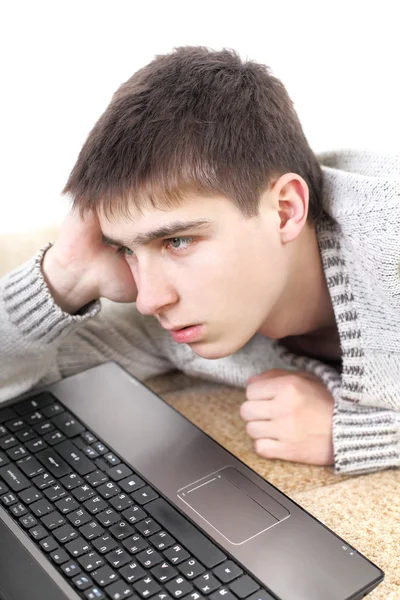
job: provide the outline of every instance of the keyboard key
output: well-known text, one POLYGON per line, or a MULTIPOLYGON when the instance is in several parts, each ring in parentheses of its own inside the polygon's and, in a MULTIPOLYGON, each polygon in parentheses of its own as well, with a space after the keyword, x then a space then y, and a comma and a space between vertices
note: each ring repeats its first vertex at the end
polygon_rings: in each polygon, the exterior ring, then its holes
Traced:
POLYGON ((85 483, 80 486, 74 489, 72 492, 73 495, 78 501, 83 502, 87 500, 96 494, 96 492, 92 489, 88 483, 85 483))
POLYGON ((181 563, 178 567, 179 571, 188 579, 193 579, 203 573, 205 569, 196 559, 191 558, 181 563))
POLYGON ((10 506, 18 502, 18 499, 16 495, 12 492, 7 492, 7 493, 0 496, 0 501, 6 506, 10 506))
POLYGON ((46 553, 47 552, 51 552, 59 548, 57 541, 52 537, 46 537, 40 541, 40 545, 46 553))
POLYGON ((170 548, 163 552, 164 556, 173 564, 178 564, 190 557, 189 553, 178 544, 177 544, 171 548, 170 548))
POLYGON ((145 482, 139 477, 135 475, 130 477, 129 477, 119 481, 119 485, 124 491, 128 493, 133 492, 145 486, 145 482))
POLYGON ((42 499, 30 505, 30 509, 33 513, 35 516, 40 517, 54 511, 54 507, 46 500, 48 499, 42 499))
POLYGON ((29 504, 43 498, 43 494, 40 491, 33 487, 30 487, 26 489, 19 492, 19 495, 21 499, 25 504, 29 504))
POLYGON ((149 547, 149 544, 146 539, 136 534, 122 541, 122 543, 127 550, 133 554, 135 554, 149 547))
POLYGON ((87 575, 83 574, 78 574, 80 575, 75 576, 72 580, 76 587, 80 590, 85 590, 92 585, 93 585, 93 582, 91 578, 87 575))
POLYGON ((14 504, 10 509, 13 514, 15 517, 19 517, 26 514, 28 512, 25 506, 21 503, 16 503, 18 504, 14 504))
POLYGON ((57 564, 61 564, 69 560, 70 557, 64 549, 59 548, 51 553, 50 552, 50 556, 55 563, 57 564))
POLYGON ((177 570, 171 565, 165 561, 151 569, 152 574, 159 582, 164 583, 175 577, 179 575, 177 570))
POLYGON ((146 568, 149 569, 155 566, 163 561, 163 557, 156 551, 150 547, 145 550, 139 553, 135 557, 135 559, 140 562, 141 565, 146 568))
POLYGON ((35 411, 51 404, 55 401, 55 397, 48 392, 44 392, 28 399, 13 405, 13 408, 18 415, 24 415, 35 411))
POLYGON ((67 494, 66 490, 62 487, 60 483, 57 483, 53 485, 46 488, 43 492, 44 494, 50 501, 55 502, 60 499, 66 496, 67 494))
POLYGON ((54 425, 49 421, 44 421, 42 422, 37 424, 33 426, 33 428, 39 436, 45 434, 54 430, 54 425))
POLYGON ((16 461, 24 457, 28 456, 28 452, 25 448, 24 446, 19 445, 7 450, 7 454, 10 458, 11 460, 16 461))
POLYGON ((41 518, 42 523, 49 529, 51 530, 61 526, 62 525, 66 524, 66 520, 58 511, 54 511, 42 517, 41 518))
POLYGON ((75 436, 79 434, 84 431, 84 427, 69 413, 65 411, 52 419, 53 424, 65 435, 70 438, 75 436))
POLYGON ((228 583, 236 578, 240 575, 243 574, 243 570, 233 562, 228 560, 214 569, 213 572, 218 578, 218 579, 224 583, 228 583))
POLYGON ((89 553, 82 556, 78 558, 78 561, 85 570, 89 572, 94 570, 101 566, 105 563, 104 559, 96 552, 93 551, 89 553))
POLYGON ((148 575, 143 578, 133 583, 134 589, 143 597, 141 598, 146 598, 153 595, 161 590, 161 588, 156 580, 148 575))
POLYGON ((17 418, 16 419, 6 422, 5 425, 9 431, 13 433, 14 432, 18 430, 26 427, 25 421, 23 419, 17 418))
POLYGON ((0 409, 0 423, 3 423, 7 421, 16 417, 17 416, 15 412, 10 408, 2 408, 4 409, 0 409))
POLYGON ((130 587, 126 583, 121 580, 119 580, 106 587, 105 590, 112 600, 120 600, 134 596, 130 587))
POLYGON ((96 515, 97 518, 102 525, 106 527, 109 527, 119 521, 121 517, 120 516, 114 509, 110 508, 109 508, 104 511, 96 515))
POLYGON ((84 525, 90 521, 92 517, 88 513, 87 511, 82 508, 80 508, 76 510, 67 514, 67 517, 71 524, 77 527, 80 527, 84 525))
POLYGON ((91 572, 91 576, 96 583, 100 586, 103 587, 117 580, 119 577, 118 573, 113 570, 110 566, 106 565, 99 569, 91 572))
POLYGON ((57 538, 60 543, 64 544, 78 537, 78 533, 77 532, 71 525, 67 524, 61 527, 54 530, 53 535, 57 538))
POLYGON ((104 454, 102 458, 106 460, 109 464, 109 465, 113 466, 120 463, 121 462, 119 458, 111 452, 104 454))
POLYGON ((91 486, 96 487, 103 483, 107 482, 109 478, 108 477, 105 473, 99 470, 97 470, 85 476, 85 478, 91 486))
POLYGON ((164 585, 173 598, 178 598, 187 594, 193 591, 193 586, 181 576, 178 576, 164 585))
POLYGON ((156 533, 161 529, 159 525, 151 518, 146 518, 146 519, 136 524, 136 528, 143 536, 147 537, 156 533))
POLYGON ((83 483, 84 483, 84 480, 79 476, 75 473, 70 473, 64 477, 60 480, 60 482, 67 490, 71 490, 77 487, 83 483))
POLYGON ((109 552, 119 545, 117 542, 110 534, 106 533, 106 534, 94 540, 93 540, 92 544, 96 550, 102 554, 109 552))
POLYGON ((51 405, 42 409, 41 411, 44 416, 48 418, 50 418, 62 412, 64 412, 64 409, 61 404, 60 404, 56 402, 51 405))
POLYGON ((227 588, 221 588, 209 596, 210 600, 237 600, 237 599, 231 591, 227 588))
POLYGON ((132 524, 140 521, 145 518, 146 518, 146 514, 140 507, 136 506, 132 506, 126 510, 122 512, 122 516, 128 521, 132 524))
POLYGON ((72 541, 67 543, 65 547, 72 556, 77 557, 92 550, 92 545, 80 536, 72 541))
POLYGON ((44 420, 44 416, 39 412, 37 411, 25 417, 26 424, 30 426, 32 426, 37 423, 44 420))
POLYGON ((106 473, 110 478, 111 479, 115 481, 120 481, 118 480, 123 479, 133 474, 133 471, 125 465, 121 463, 121 464, 118 465, 111 468, 106 471, 106 473))
POLYGON ((63 433, 58 430, 53 430, 45 435, 43 439, 51 446, 53 446, 65 440, 67 440, 67 438, 63 433))
POLYGON ((131 557, 122 547, 117 547, 116 549, 105 555, 105 557, 107 560, 113 567, 118 569, 126 564, 131 561, 131 557))
POLYGON ((138 504, 143 505, 157 498, 158 498, 158 496, 157 492, 148 486, 146 486, 141 489, 133 493, 132 496, 135 502, 140 503, 138 504))
POLYGON ((5 436, 0 438, 0 448, 4 450, 6 450, 9 448, 11 448, 19 443, 17 439, 11 434, 9 434, 5 436))
POLYGON ((60 478, 69 473, 71 470, 70 466, 65 462, 53 448, 49 448, 45 450, 40 452, 35 455, 38 460, 43 464, 47 471, 49 471, 53 475, 58 478, 60 478))
POLYGON ((96 521, 92 521, 79 528, 79 530, 81 533, 86 539, 91 540, 105 533, 105 531, 96 521))
POLYGON ((183 516, 163 499, 159 498, 146 505, 146 510, 164 527, 168 530, 170 534, 178 538, 181 543, 207 568, 212 568, 216 566, 227 558, 220 549, 216 546, 197 529, 183 516))
POLYGON ((134 534, 134 529, 128 524, 125 521, 121 521, 109 528, 111 534, 118 540, 120 540, 124 539, 129 536, 134 534))
POLYGON ((133 504, 133 501, 127 494, 121 493, 117 495, 110 499, 110 504, 118 511, 122 511, 126 509, 133 504))
POLYGON ((80 507, 77 501, 71 496, 67 496, 65 497, 60 499, 59 501, 55 502, 55 505, 59 511, 63 514, 66 514, 71 511, 76 510, 80 507))
POLYGON ((111 481, 109 481, 99 486, 96 491, 102 496, 102 497, 107 499, 112 497, 121 491, 121 490, 118 485, 111 481))
POLYGON ((28 456, 18 461, 17 464, 22 471, 24 472, 27 477, 32 478, 44 473, 45 473, 45 469, 38 461, 34 456, 28 456))
POLYGON ((150 537, 149 539, 155 548, 161 551, 171 546, 176 543, 176 540, 171 537, 168 533, 164 531, 160 531, 160 532, 150 537))
POLYGON ((89 444, 92 444, 97 441, 97 439, 92 433, 88 431, 83 431, 85 432, 81 433, 81 437, 89 444))
POLYGON ((104 593, 97 587, 91 587, 91 588, 87 590, 84 592, 85 596, 88 600, 106 600, 106 597, 104 593))
POLYGON ((61 565, 61 568, 68 577, 72 577, 78 574, 81 570, 80 566, 75 562, 75 561, 71 560, 61 565))
POLYGON ((221 584, 220 583, 215 576, 210 573, 205 573, 193 580, 194 584, 200 592, 207 595, 210 594, 219 588, 221 584))
POLYGON ((94 464, 77 448, 68 440, 57 445, 57 451, 66 462, 80 475, 85 475, 97 469, 94 464))
POLYGON ((91 514, 96 514, 102 511, 106 508, 107 508, 107 503, 99 496, 94 496, 94 497, 85 502, 84 505, 91 514))
POLYGON ((46 472, 45 472, 33 478, 33 482, 41 490, 48 487, 49 486, 55 484, 56 482, 53 476, 46 472))
POLYGON ((37 438, 37 435, 35 431, 31 428, 25 428, 27 429, 20 430, 15 433, 15 435, 18 439, 20 441, 25 443, 26 442, 33 439, 37 438))
POLYGON ((128 564, 119 570, 120 575, 129 583, 142 579, 146 575, 146 571, 136 562, 133 561, 128 564))
POLYGON ((48 536, 48 533, 42 525, 37 525, 30 529, 29 528, 29 533, 34 539, 38 541, 48 536))
POLYGON ((99 441, 97 441, 91 445, 97 451, 99 455, 102 455, 109 452, 109 449, 103 444, 99 441))
POLYGON ((245 598, 260 588, 259 584, 252 579, 248 575, 244 575, 227 586, 237 596, 242 599, 245 598))
POLYGON ((41 450, 43 450, 48 447, 47 446, 46 442, 41 438, 37 438, 27 441, 25 445, 27 450, 33 454, 41 450))
POLYGON ((38 523, 37 519, 32 515, 31 514, 27 514, 19 519, 19 521, 24 528, 30 528, 34 526, 38 523))
POLYGON ((29 488, 31 484, 17 466, 13 465, 8 465, 6 466, 0 467, 0 476, 10 488, 14 491, 18 492, 24 489, 29 488))

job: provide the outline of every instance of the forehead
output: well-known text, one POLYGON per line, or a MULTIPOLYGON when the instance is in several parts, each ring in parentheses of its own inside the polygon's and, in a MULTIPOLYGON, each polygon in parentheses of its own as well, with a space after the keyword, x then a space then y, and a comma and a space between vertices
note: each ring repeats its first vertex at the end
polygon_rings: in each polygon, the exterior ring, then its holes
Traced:
POLYGON ((133 203, 123 211, 116 211, 111 216, 99 208, 98 217, 103 235, 110 240, 115 241, 124 245, 143 244, 157 238, 172 235, 185 228, 209 228, 232 218, 232 215, 243 217, 238 210, 230 200, 222 196, 205 197, 201 196, 189 196, 173 207, 155 207, 149 202, 137 207, 133 203))

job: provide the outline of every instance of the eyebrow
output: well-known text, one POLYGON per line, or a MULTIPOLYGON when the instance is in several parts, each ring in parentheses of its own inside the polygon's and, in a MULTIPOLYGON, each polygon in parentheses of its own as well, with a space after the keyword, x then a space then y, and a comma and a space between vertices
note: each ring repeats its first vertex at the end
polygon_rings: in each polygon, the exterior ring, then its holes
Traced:
POLYGON ((179 233, 183 233, 190 229, 201 227, 206 227, 212 224, 212 221, 205 219, 200 219, 187 222, 177 221, 171 223, 160 227, 146 233, 139 234, 132 240, 121 240, 113 239, 103 234, 102 235, 103 244, 116 245, 127 247, 135 245, 142 246, 140 245, 145 245, 157 239, 169 236, 173 236, 179 233))

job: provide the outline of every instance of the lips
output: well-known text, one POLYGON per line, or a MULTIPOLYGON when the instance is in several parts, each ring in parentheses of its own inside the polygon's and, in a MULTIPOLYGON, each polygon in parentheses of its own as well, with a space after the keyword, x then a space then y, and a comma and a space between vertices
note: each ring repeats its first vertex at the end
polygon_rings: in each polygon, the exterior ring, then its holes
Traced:
POLYGON ((205 329, 204 325, 195 325, 191 326, 187 326, 179 329, 169 330, 174 340, 179 343, 190 343, 198 341, 204 333, 204 329, 205 329))

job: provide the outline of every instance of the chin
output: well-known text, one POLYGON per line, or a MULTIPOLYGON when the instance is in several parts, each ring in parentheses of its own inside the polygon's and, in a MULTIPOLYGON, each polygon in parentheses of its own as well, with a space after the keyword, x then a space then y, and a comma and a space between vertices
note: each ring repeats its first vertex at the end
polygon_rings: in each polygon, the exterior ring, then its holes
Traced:
POLYGON ((190 344, 189 344, 194 353, 203 358, 211 360, 219 359, 227 357, 232 355, 246 344, 238 344, 229 346, 215 343, 215 344, 203 342, 195 342, 190 344))

